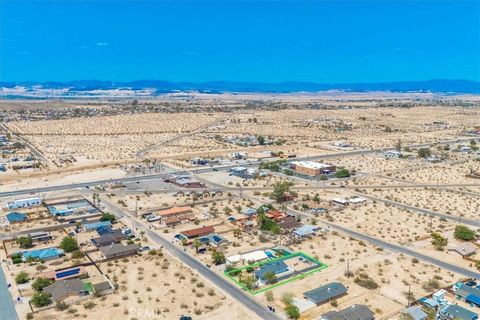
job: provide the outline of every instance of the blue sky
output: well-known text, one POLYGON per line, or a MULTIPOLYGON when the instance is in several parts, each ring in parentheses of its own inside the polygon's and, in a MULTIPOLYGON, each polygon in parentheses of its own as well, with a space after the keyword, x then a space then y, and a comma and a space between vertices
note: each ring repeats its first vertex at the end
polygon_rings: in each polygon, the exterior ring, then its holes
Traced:
POLYGON ((241 0, 205 1, 184 0, 172 1, 82 1, 0 0, 0 81, 61 81, 85 79, 95 79, 120 81, 146 79, 201 82, 219 80, 273 82, 289 81, 336 82, 377 82, 403 80, 460 79, 480 80, 480 1, 389 1, 287 1, 264 0, 260 1, 241 0))

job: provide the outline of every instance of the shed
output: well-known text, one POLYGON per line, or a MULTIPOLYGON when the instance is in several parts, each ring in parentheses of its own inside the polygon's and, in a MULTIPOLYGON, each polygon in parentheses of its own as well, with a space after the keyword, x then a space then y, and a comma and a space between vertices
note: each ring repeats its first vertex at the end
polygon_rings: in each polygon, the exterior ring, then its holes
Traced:
POLYGON ((477 252, 478 248, 476 245, 470 242, 465 242, 449 250, 457 252, 459 254, 463 257, 466 257, 474 255, 477 252))
POLYGON ((428 315, 420 308, 417 306, 412 306, 406 309, 401 313, 406 314, 407 314, 411 316, 412 320, 423 320, 427 319, 428 315))

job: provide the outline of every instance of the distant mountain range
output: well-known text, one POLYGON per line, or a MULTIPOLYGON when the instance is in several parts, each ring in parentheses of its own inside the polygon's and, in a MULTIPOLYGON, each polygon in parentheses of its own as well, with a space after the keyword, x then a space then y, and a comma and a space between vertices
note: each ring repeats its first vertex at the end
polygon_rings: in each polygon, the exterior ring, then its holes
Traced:
POLYGON ((450 93, 454 94, 463 93, 480 94, 480 82, 467 80, 450 80, 438 79, 423 81, 405 81, 370 83, 336 83, 290 82, 272 83, 217 81, 197 83, 189 82, 173 82, 157 80, 141 80, 126 82, 117 82, 97 80, 83 80, 63 82, 0 82, 0 96, 28 96, 32 97, 65 96, 94 96, 100 93, 109 96, 118 96, 123 94, 127 96, 146 96, 185 91, 196 91, 206 93, 236 92, 243 93, 248 92, 273 93, 316 92, 335 90, 354 92, 382 91, 393 92, 427 92, 450 93))

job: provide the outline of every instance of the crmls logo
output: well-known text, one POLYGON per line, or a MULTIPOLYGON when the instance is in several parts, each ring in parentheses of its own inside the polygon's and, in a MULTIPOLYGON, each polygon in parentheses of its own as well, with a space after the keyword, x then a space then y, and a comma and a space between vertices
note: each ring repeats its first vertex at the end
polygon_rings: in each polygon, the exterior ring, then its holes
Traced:
POLYGON ((136 318, 141 319, 165 319, 166 315, 160 310, 150 310, 142 309, 130 308, 128 311, 129 315, 136 318))

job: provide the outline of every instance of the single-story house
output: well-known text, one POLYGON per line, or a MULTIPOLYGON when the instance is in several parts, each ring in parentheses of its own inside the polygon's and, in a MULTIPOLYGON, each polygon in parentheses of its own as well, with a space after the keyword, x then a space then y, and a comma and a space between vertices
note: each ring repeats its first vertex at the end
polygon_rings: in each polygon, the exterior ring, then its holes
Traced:
POLYGON ((478 318, 478 314, 460 306, 456 305, 449 304, 440 309, 437 315, 437 319, 446 320, 477 320, 478 318))
POLYGON ((89 292, 80 279, 76 278, 71 279, 59 280, 48 286, 43 289, 44 292, 50 294, 53 300, 57 302, 62 301, 69 297, 74 296, 85 296, 89 294, 89 292))
POLYGON ((320 320, 374 320, 375 316, 373 312, 365 305, 355 304, 345 309, 337 311, 330 311, 320 316, 320 320))
POLYGON ((287 275, 292 273, 292 269, 291 271, 288 266, 282 261, 272 261, 274 262, 270 262, 266 263, 259 268, 255 273, 256 278, 259 280, 260 284, 264 284, 262 285, 268 284, 267 274, 271 273, 272 274, 277 278, 287 275))
POLYGON ((199 238, 199 240, 201 243, 214 245, 217 246, 224 244, 228 242, 225 238, 215 233, 212 233, 205 236, 199 238))
POLYGON ((35 232, 29 233, 26 235, 32 239, 32 242, 39 242, 48 241, 53 239, 53 237, 49 232, 39 231, 40 232, 35 232))
POLYGON ((333 198, 331 201, 332 203, 336 205, 340 205, 345 206, 349 204, 349 200, 348 200, 344 198, 333 198))
POLYGON ((140 246, 136 244, 124 245, 120 243, 116 243, 107 246, 99 247, 99 249, 105 258, 108 259, 117 258, 126 256, 136 254, 140 248, 140 246))
POLYGON ((338 282, 333 282, 328 284, 306 292, 303 294, 306 299, 318 305, 328 302, 334 299, 338 298, 347 294, 347 288, 342 284, 338 282))
POLYGON ((249 217, 251 217, 257 213, 257 210, 256 209, 251 207, 247 207, 247 208, 242 209, 241 213, 249 217))
POLYGON ((30 259, 38 260, 43 261, 49 260, 56 259, 64 255, 64 254, 63 250, 56 248, 51 248, 39 249, 28 251, 23 251, 22 253, 22 257, 23 261, 30 259))
POLYGON ((301 223, 297 221, 297 219, 293 216, 287 216, 283 218, 277 223, 279 227, 283 230, 290 230, 298 227, 302 224, 301 223))
POLYGON ((184 231, 180 232, 180 234, 189 239, 198 237, 205 236, 211 233, 214 233, 215 230, 213 226, 206 226, 198 228, 197 228, 184 231))
POLYGON ((226 264, 229 265, 233 265, 241 261, 245 261, 249 263, 252 263, 262 261, 267 259, 270 257, 262 250, 256 250, 258 251, 248 252, 250 253, 236 255, 226 258, 226 264))
POLYGON ((105 227, 107 226, 111 226, 111 222, 109 221, 96 221, 98 222, 88 223, 83 225, 84 232, 85 231, 89 231, 96 230, 99 228, 105 227))
POLYGON ((456 295, 461 298, 465 299, 469 296, 473 295, 479 297, 480 297, 480 289, 479 289, 467 285, 463 283, 459 285, 455 292, 456 295))
POLYGON ((294 230, 293 233, 296 237, 301 238, 303 238, 315 235, 316 231, 318 231, 319 228, 317 226, 309 225, 305 225, 301 227, 294 230))
POLYGON ((92 239, 91 240, 94 245, 98 247, 108 246, 108 245, 121 242, 121 240, 125 239, 126 237, 122 232, 122 230, 118 229, 117 229, 112 232, 104 234, 99 237, 92 239))
POLYGON ((166 218, 162 219, 162 221, 164 224, 164 225, 168 227, 178 225, 182 223, 182 220, 178 217, 168 217, 170 218, 166 218))
POLYGON ((355 205, 359 205, 363 204, 367 202, 367 199, 363 197, 356 196, 354 197, 353 197, 349 199, 348 200, 349 203, 355 205))
POLYGON ((402 314, 405 314, 410 316, 412 320, 423 320, 427 319, 428 316, 420 307, 416 306, 412 306, 402 311, 402 314))
POLYGON ((22 222, 27 220, 27 215, 23 213, 17 212, 9 212, 6 216, 6 217, 10 224, 11 223, 17 223, 22 222))
POLYGON ((457 246, 448 250, 453 251, 454 251, 461 255, 462 257, 466 257, 474 255, 477 252, 478 248, 476 245, 470 242, 464 242, 457 246))
POLYGON ((282 212, 278 210, 272 209, 274 210, 268 210, 265 214, 265 216, 273 220, 278 222, 279 221, 285 217, 286 215, 282 212))
POLYGON ((191 213, 192 211, 191 207, 187 206, 184 206, 180 207, 174 207, 167 209, 157 211, 156 214, 162 218, 162 219, 166 218, 177 217, 186 214, 191 213))

